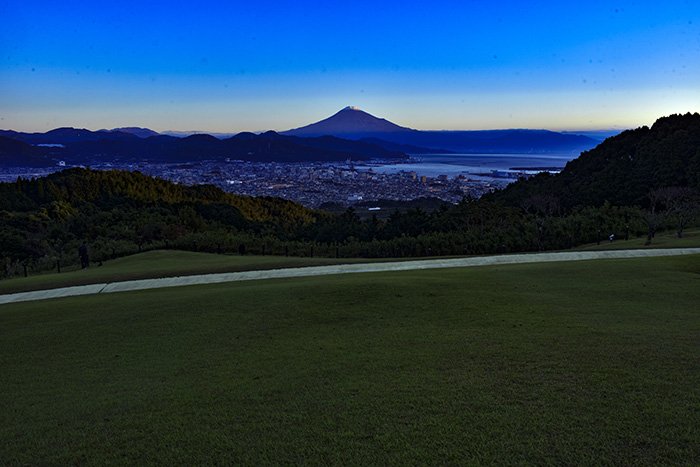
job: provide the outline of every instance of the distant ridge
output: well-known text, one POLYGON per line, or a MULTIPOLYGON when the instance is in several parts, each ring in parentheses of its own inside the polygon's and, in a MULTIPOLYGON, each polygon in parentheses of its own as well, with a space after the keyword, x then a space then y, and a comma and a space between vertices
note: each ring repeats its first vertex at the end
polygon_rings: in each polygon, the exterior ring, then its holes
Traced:
POLYGON ((331 136, 308 138, 281 135, 271 130, 261 134, 241 133, 225 140, 206 134, 197 134, 182 138, 160 134, 143 138, 131 133, 119 131, 102 130, 94 132, 86 129, 60 128, 44 133, 21 133, 10 130, 0 130, 0 167, 21 166, 54 166, 58 160, 74 164, 106 163, 119 161, 186 162, 209 160, 238 160, 287 162, 365 160, 380 158, 396 159, 406 157, 402 151, 369 142, 343 139, 331 136))
POLYGON ((11 130, 0 130, 0 136, 4 136, 33 145, 42 144, 65 144, 91 141, 110 140, 137 140, 140 138, 132 134, 118 131, 110 131, 106 130, 94 131, 82 128, 65 127, 61 127, 42 133, 28 133, 18 132, 11 130))
POLYGON ((520 129, 470 131, 426 131, 411 129, 372 115, 356 107, 348 106, 324 120, 285 132, 243 133, 227 138, 218 138, 207 134, 192 135, 182 138, 158 133, 148 128, 126 127, 93 131, 87 129, 66 127, 53 129, 45 133, 26 133, 9 130, 0 130, 0 135, 33 146, 31 151, 6 142, 4 165, 27 161, 29 152, 39 159, 32 159, 32 164, 40 164, 43 158, 49 166, 56 160, 71 161, 75 163, 108 162, 120 160, 189 161, 220 159, 236 159, 266 161, 330 161, 406 157, 405 154, 456 153, 516 154, 521 153, 564 153, 573 155, 596 146, 598 141, 587 136, 542 130, 520 129))
POLYGON ((376 117, 355 107, 348 106, 330 117, 315 123, 283 132, 281 134, 304 137, 330 135, 355 140, 370 140, 377 144, 381 141, 406 147, 424 148, 428 151, 441 152, 447 151, 469 153, 575 153, 595 147, 601 141, 584 135, 576 134, 566 134, 542 129, 519 129, 460 131, 433 131, 417 130, 397 125, 385 119, 376 117))
POLYGON ((104 132, 118 132, 131 134, 141 138, 146 138, 152 136, 158 136, 160 133, 157 132, 148 128, 140 127, 123 127, 119 128, 115 128, 110 130, 98 130, 104 132))

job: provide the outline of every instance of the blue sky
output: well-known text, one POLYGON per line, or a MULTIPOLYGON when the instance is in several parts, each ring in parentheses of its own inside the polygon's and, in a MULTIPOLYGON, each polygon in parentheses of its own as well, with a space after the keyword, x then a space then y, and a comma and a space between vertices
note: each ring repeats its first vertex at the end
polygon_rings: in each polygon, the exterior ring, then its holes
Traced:
POLYGON ((660 116, 676 112, 700 111, 700 1, 545 2, 407 1, 376 1, 180 2, 112 2, 4 0, 0 5, 4 26, 0 31, 0 128, 41 131, 60 126, 96 128, 135 125, 162 130, 234 131, 294 128, 323 118, 349 104, 404 125, 424 129, 538 128, 567 129, 625 128, 651 123, 660 116))

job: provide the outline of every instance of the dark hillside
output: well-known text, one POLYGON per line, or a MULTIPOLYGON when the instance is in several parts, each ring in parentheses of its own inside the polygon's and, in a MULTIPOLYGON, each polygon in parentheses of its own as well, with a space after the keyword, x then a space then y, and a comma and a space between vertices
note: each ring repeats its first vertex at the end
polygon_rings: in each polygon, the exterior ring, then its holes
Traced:
POLYGON ((578 206, 601 206, 607 201, 614 205, 644 205, 647 196, 652 189, 669 186, 689 187, 696 190, 700 188, 700 113, 662 117, 651 128, 645 127, 627 131, 607 139, 594 149, 582 153, 580 157, 569 162, 561 173, 556 175, 544 174, 512 184, 500 192, 493 194, 492 198, 503 201, 510 205, 517 205, 524 199, 537 195, 555 195, 566 209, 578 206))
POLYGON ((21 141, 0 135, 0 167, 45 167, 55 165, 55 163, 43 155, 43 150, 30 145, 21 141))
POLYGON ((97 162, 136 161, 159 162, 184 162, 231 159, 265 162, 274 161, 283 162, 329 161, 366 160, 377 158, 406 158, 405 154, 400 150, 387 149, 380 145, 369 142, 353 141, 330 136, 307 138, 281 135, 272 131, 261 134, 245 133, 223 140, 207 134, 196 134, 181 138, 163 135, 150 136, 143 138, 133 134, 116 131, 101 131, 93 132, 84 129, 60 128, 44 133, 20 133, 12 131, 0 131, 0 166, 15 166, 17 160, 23 162, 29 152, 49 152, 49 148, 39 148, 31 144, 54 144, 60 146, 51 148, 50 153, 56 158, 75 164, 91 164, 97 162))
POLYGON ((130 203, 136 205, 144 205, 156 203, 167 204, 188 203, 229 205, 239 210, 243 218, 250 221, 305 222, 313 220, 314 212, 295 203, 277 198, 251 197, 230 194, 210 185, 186 186, 147 176, 138 172, 116 171, 97 171, 86 169, 68 169, 39 179, 27 180, 10 184, 0 184, 0 210, 11 211, 28 211, 56 203, 66 203, 71 204, 90 203, 102 208, 108 208, 121 203, 130 203))

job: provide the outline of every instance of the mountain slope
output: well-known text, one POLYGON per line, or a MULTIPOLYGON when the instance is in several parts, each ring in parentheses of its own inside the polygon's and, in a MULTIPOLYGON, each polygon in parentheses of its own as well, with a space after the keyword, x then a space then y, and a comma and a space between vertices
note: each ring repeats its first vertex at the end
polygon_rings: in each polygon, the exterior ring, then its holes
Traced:
POLYGON ((518 205, 522 200, 535 195, 555 195, 566 209, 576 206, 600 206, 606 201, 618 205, 645 204, 648 193, 653 189, 666 186, 687 186, 700 191, 700 113, 682 115, 673 115, 658 119, 651 128, 645 127, 626 131, 617 136, 609 138, 592 150, 582 153, 580 157, 569 162, 560 174, 554 175, 541 174, 528 180, 516 182, 500 192, 492 196, 511 205, 518 205))
POLYGON ((245 196, 232 194, 210 185, 187 186, 135 172, 116 170, 105 171, 74 168, 54 173, 41 178, 25 180, 20 183, 0 183, 0 210, 13 211, 31 211, 55 202, 62 202, 77 206, 83 203, 89 203, 100 209, 108 210, 120 205, 135 207, 190 205, 204 211, 207 206, 220 208, 210 210, 208 217, 220 221, 235 220, 238 226, 252 227, 249 222, 288 223, 292 224, 312 222, 317 218, 317 213, 296 203, 278 198, 245 196), (235 211, 222 209, 221 206, 234 207, 235 211))
POLYGON ((107 130, 94 131, 69 127, 63 127, 54 129, 44 133, 29 133, 17 132, 10 130, 0 130, 0 134, 7 137, 30 144, 65 144, 82 142, 107 140, 124 141, 136 140, 140 138, 135 135, 118 131, 105 131, 107 130))
POLYGON ((397 143, 374 137, 365 137, 358 140, 367 143, 378 145, 390 151, 395 151, 410 154, 448 154, 453 152, 444 149, 430 148, 408 144, 397 143))
POLYGON ((403 134, 382 134, 373 136, 397 143, 428 147, 438 147, 457 152, 468 153, 528 153, 579 152, 596 146, 599 142, 589 137, 578 135, 568 135, 546 130, 510 129, 508 130, 457 131, 419 131, 403 134))
POLYGON ((410 132, 414 130, 397 125, 385 119, 376 117, 355 107, 349 106, 341 110, 332 116, 318 122, 302 127, 283 132, 282 134, 294 136, 320 136, 331 135, 335 136, 354 135, 368 133, 383 133, 410 132))
POLYGON ((112 133, 116 132, 132 134, 133 135, 141 138, 145 138, 153 136, 157 136, 160 134, 155 131, 148 128, 136 127, 123 127, 119 128, 115 128, 110 130, 99 130, 112 133))
POLYGON ((36 148, 26 143, 9 138, 4 136, 0 136, 0 167, 45 167, 54 165, 53 161, 45 157, 44 153, 40 148, 36 148))
POLYGON ((522 153, 577 152, 594 147, 600 142, 587 136, 561 133, 545 130, 516 129, 471 131, 430 131, 416 130, 400 126, 352 107, 347 107, 327 119, 299 128, 286 131, 281 134, 297 136, 319 136, 328 135, 357 140, 382 140, 387 148, 404 146, 426 149, 420 152, 442 152, 447 151, 467 153, 522 153))
POLYGON ((54 156, 75 164, 88 164, 94 162, 135 161, 166 162, 182 162, 223 159, 227 158, 254 161, 280 161, 289 162, 312 161, 343 161, 349 158, 355 160, 366 160, 374 158, 399 158, 406 156, 401 152, 387 150, 378 145, 365 142, 346 140, 334 137, 304 138, 280 135, 274 132, 269 132, 259 135, 251 133, 243 133, 228 139, 221 140, 210 135, 199 134, 181 138, 164 135, 152 136, 144 139, 126 133, 94 132, 106 136, 95 140, 81 129, 74 133, 66 132, 62 134, 75 140, 63 142, 63 148, 50 148, 54 156), (111 138, 116 134, 127 136, 111 138))

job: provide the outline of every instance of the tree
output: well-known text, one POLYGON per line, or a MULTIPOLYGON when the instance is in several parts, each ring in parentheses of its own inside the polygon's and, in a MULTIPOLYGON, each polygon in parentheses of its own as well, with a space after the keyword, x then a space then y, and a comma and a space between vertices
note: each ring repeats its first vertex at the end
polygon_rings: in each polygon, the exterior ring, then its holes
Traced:
POLYGON ((695 191, 688 187, 665 187, 657 190, 663 204, 668 217, 674 221, 678 238, 682 238, 684 229, 696 218, 700 209, 700 199, 695 191))
POLYGON ((73 236, 66 228, 64 224, 56 224, 50 231, 48 236, 49 244, 55 255, 58 266, 60 270, 60 262, 66 252, 66 248, 69 242, 73 240, 73 236))
POLYGON ((663 209, 664 190, 661 187, 660 189, 651 190, 648 195, 649 205, 644 214, 644 219, 648 227, 647 239, 644 245, 650 245, 658 227, 664 220, 665 216, 663 209))
POLYGON ((559 214, 560 210, 559 200, 555 197, 551 195, 541 194, 528 197, 522 201, 521 206, 526 213, 533 216, 536 230, 536 241, 538 250, 543 250, 544 244, 544 237, 551 218, 555 215, 559 214))

